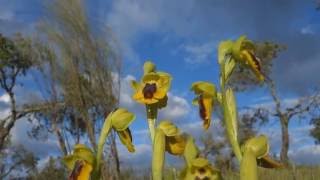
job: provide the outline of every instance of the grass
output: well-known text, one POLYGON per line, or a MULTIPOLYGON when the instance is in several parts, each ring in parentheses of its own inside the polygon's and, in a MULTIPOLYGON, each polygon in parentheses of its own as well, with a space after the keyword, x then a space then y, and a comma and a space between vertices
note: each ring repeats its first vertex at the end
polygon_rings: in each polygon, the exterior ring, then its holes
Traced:
MULTIPOLYGON (((299 166, 299 167, 288 169, 280 169, 276 170, 270 169, 259 168, 259 180, 318 180, 320 177, 320 167, 310 166, 299 166)), ((230 172, 232 173, 228 173, 224 174, 225 179, 228 180, 237 180, 239 179, 239 175, 238 173, 230 172)))
MULTIPOLYGON (((320 178, 320 167, 312 166, 297 166, 296 168, 275 170, 269 169, 259 168, 259 180, 319 180, 320 178)), ((131 168, 129 168, 124 170, 123 169, 121 179, 126 180, 148 180, 150 179, 151 169, 137 172, 131 168)), ((224 180, 239 180, 239 172, 228 171, 223 173, 224 180)), ((174 173, 172 169, 166 169, 164 174, 165 176, 164 180, 174 180, 174 173)))

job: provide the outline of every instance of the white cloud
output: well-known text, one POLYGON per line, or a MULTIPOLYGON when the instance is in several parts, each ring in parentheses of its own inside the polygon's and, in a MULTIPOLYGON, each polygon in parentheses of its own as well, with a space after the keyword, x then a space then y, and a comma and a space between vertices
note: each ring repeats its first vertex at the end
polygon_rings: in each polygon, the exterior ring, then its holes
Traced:
POLYGON ((0 20, 10 21, 11 20, 14 18, 14 13, 12 11, 6 10, 2 10, 1 8, 0 13, 0 20))
POLYGON ((10 98, 8 94, 6 92, 4 95, 3 93, 0 97, 0 102, 2 102, 6 104, 8 104, 10 102, 10 98))
POLYGON ((142 168, 149 167, 151 162, 152 152, 151 145, 149 144, 135 144, 135 152, 133 153, 128 152, 127 148, 123 145, 120 143, 117 144, 117 145, 119 153, 120 161, 124 167, 128 166, 132 167, 136 169, 142 168), (136 166, 137 163, 139 163, 139 166, 136 166))
POLYGON ((125 61, 130 62, 139 62, 141 58, 138 53, 134 50, 134 44, 136 40, 138 40, 142 33, 147 32, 154 32, 161 33, 164 35, 169 34, 170 36, 177 35, 180 37, 187 37, 196 30, 199 31, 199 29, 191 24, 186 18, 192 19, 194 24, 200 22, 195 20, 191 13, 195 5, 194 0, 187 0, 167 3, 169 2, 163 0, 155 1, 142 0, 138 1, 134 0, 117 0, 112 3, 111 11, 109 13, 107 17, 106 22, 113 30, 118 40, 119 38, 119 43, 123 52, 125 61), (183 3, 183 8, 181 8, 181 3, 183 3))
POLYGON ((160 110, 159 115, 159 119, 163 119, 161 118, 172 120, 178 120, 181 118, 185 117, 190 111, 190 106, 188 102, 185 98, 178 96, 171 94, 173 93, 168 93, 168 100, 167 107, 166 107, 162 110, 160 110))
POLYGON ((28 121, 27 120, 26 118, 22 118, 16 122, 14 127, 13 128, 10 133, 11 135, 11 139, 12 143, 18 145, 18 144, 22 144, 26 149, 27 150, 32 152, 38 157, 43 158, 41 157, 46 157, 51 154, 58 153, 59 151, 58 143, 55 137, 49 135, 49 138, 45 141, 38 141, 34 139, 30 139, 27 133, 31 128, 32 127, 32 123, 28 121))
POLYGON ((306 26, 301 29, 301 33, 304 34, 315 34, 315 33, 311 25, 308 25, 306 26))
POLYGON ((212 59, 213 52, 215 49, 215 43, 211 42, 207 42, 205 43, 196 45, 194 44, 190 45, 190 44, 182 46, 183 50, 187 53, 187 55, 184 60, 185 60, 186 63, 193 64, 197 64, 209 62, 210 59, 212 59))
POLYGON ((320 145, 306 145, 308 146, 303 146, 289 152, 289 157, 293 159, 296 162, 302 164, 311 164, 316 165, 320 163, 320 145))

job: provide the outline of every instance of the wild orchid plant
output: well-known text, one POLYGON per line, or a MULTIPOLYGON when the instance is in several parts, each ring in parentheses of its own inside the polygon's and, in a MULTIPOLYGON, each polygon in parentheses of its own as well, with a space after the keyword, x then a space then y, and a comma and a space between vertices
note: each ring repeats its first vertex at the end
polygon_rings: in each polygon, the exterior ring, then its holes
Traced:
POLYGON ((103 148, 106 141, 108 135, 112 130, 116 131, 119 137, 121 142, 126 146, 129 152, 135 152, 134 146, 132 143, 132 138, 129 126, 135 118, 135 115, 123 108, 119 108, 109 114, 105 120, 100 134, 98 145, 96 153, 84 144, 77 144, 74 146, 73 153, 64 157, 63 161, 66 166, 71 172, 69 176, 69 180, 90 180, 88 179, 99 180, 100 178, 101 163, 103 152, 103 148))
MULTIPOLYGON (((255 51, 254 44, 244 36, 242 36, 235 41, 226 40, 220 43, 218 50, 218 62, 220 66, 220 86, 218 90, 213 83, 200 81, 192 84, 191 89, 197 95, 192 104, 199 106, 199 111, 200 117, 203 121, 203 127, 206 131, 210 126, 212 113, 215 104, 219 104, 223 112, 223 117, 227 135, 233 151, 240 164, 240 180, 258 180, 257 170, 258 164, 264 167, 273 168, 281 167, 281 165, 268 156, 269 146, 267 136, 262 135, 247 140, 241 148, 238 139, 238 130, 237 121, 238 116, 235 96, 232 88, 228 85, 228 81, 235 67, 238 65, 251 69, 253 73, 259 81, 263 82, 265 78, 261 70, 261 65, 259 60, 255 55, 255 51)), ((152 145, 152 180, 163 180, 163 170, 165 162, 165 151, 176 156, 182 156, 185 161, 185 167, 181 174, 180 179, 190 180, 199 179, 206 179, 217 180, 221 179, 220 171, 212 166, 209 161, 201 156, 192 136, 183 132, 169 120, 163 120, 157 123, 158 110, 165 107, 167 104, 168 98, 167 94, 170 88, 172 78, 170 74, 156 70, 156 66, 148 60, 143 66, 144 74, 140 81, 141 82, 133 81, 131 83, 134 93, 132 98, 139 103, 145 105, 150 134, 152 145)), ((134 152, 134 147, 132 143, 132 137, 128 127, 135 118, 135 115, 122 108, 120 108, 115 111, 110 113, 105 121, 100 135, 97 152, 93 152, 90 148, 82 144, 75 145, 73 154, 66 156, 63 160, 66 165, 71 171, 70 179, 82 180, 93 179, 100 179, 101 162, 104 144, 108 135, 112 129, 117 132, 121 141, 127 148, 129 152, 134 152)))
POLYGON ((206 130, 210 126, 211 116, 213 109, 213 105, 217 103, 222 107, 224 122, 228 138, 234 153, 240 164, 240 180, 254 180, 258 179, 257 172, 257 161, 259 161, 259 165, 266 167, 273 168, 281 167, 282 166, 268 156, 269 146, 267 137, 263 135, 247 140, 241 149, 238 140, 238 130, 237 119, 238 115, 234 93, 232 88, 227 86, 228 81, 236 65, 239 65, 250 69, 262 84, 265 78, 261 70, 261 66, 259 58, 255 56, 255 50, 253 42, 249 40, 244 36, 242 36, 235 41, 228 40, 220 43, 218 50, 218 62, 220 66, 220 92, 217 91, 215 85, 209 82, 194 82, 191 88, 197 96, 193 102, 193 104, 198 105, 201 119, 204 121, 204 127, 206 130))
POLYGON ((153 150, 152 163, 152 180, 163 180, 163 171, 165 159, 165 151, 176 156, 183 156, 186 163, 185 173, 181 177, 182 179, 207 178, 218 180, 220 176, 220 171, 212 167, 209 162, 204 159, 199 157, 199 151, 194 142, 193 137, 185 133, 182 133, 170 120, 163 120, 159 122, 157 127, 155 126, 157 118, 158 109, 164 108, 167 104, 168 99, 167 94, 171 84, 171 76, 167 73, 156 70, 156 67, 152 62, 148 61, 144 63, 144 74, 140 81, 141 82, 132 81, 131 84, 134 91, 133 99, 146 106, 147 117, 153 150))

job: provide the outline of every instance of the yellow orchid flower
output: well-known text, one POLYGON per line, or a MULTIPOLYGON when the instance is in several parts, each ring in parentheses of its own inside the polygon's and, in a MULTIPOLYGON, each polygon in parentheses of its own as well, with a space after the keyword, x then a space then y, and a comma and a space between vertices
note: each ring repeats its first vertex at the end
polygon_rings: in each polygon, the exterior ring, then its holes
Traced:
POLYGON ((136 81, 132 81, 132 87, 134 88, 134 92, 133 99, 140 103, 149 105, 157 103, 162 100, 167 98, 167 94, 170 87, 171 81, 171 77, 169 74, 162 72, 152 72, 145 74, 142 79, 141 83, 137 83, 136 81))
POLYGON ((132 143, 132 137, 131 132, 129 128, 129 126, 133 121, 135 119, 135 115, 127 110, 123 108, 119 108, 114 111, 110 113, 109 114, 105 120, 100 134, 97 153, 97 161, 96 165, 98 170, 100 169, 100 162, 102 157, 103 149, 106 139, 108 135, 112 129, 116 131, 119 137, 122 144, 126 146, 129 152, 133 152, 135 151, 134 146, 132 143))
POLYGON ((221 42, 219 46, 218 53, 218 60, 220 64, 222 63, 226 56, 230 56, 230 59, 228 63, 227 61, 225 72, 227 77, 229 76, 234 66, 234 60, 250 68, 255 75, 259 80, 260 81, 264 81, 265 78, 262 72, 261 67, 261 61, 257 56, 256 57, 254 52, 255 50, 253 42, 252 42, 245 37, 247 36, 241 36, 234 42, 229 40, 221 42))
POLYGON ((194 104, 199 106, 199 112, 200 116, 203 121, 203 125, 204 129, 208 129, 210 125, 211 121, 211 116, 212 114, 214 101, 217 99, 217 94, 216 89, 214 84, 207 82, 200 81, 192 84, 191 89, 197 96, 193 101, 193 105, 194 104))
POLYGON ((74 147, 73 153, 71 155, 65 156, 62 160, 67 167, 71 172, 68 179, 71 180, 86 180, 90 179, 91 174, 95 162, 95 158, 93 153, 90 148, 82 144, 76 144, 74 147))
POLYGON ((132 98, 139 103, 147 105, 146 106, 147 117, 150 135, 152 142, 154 141, 155 127, 155 123, 157 116, 158 109, 165 107, 168 99, 167 94, 170 88, 171 84, 171 80, 172 78, 170 74, 164 72, 156 71, 156 67, 150 60, 144 63, 143 69, 144 71, 144 75, 140 82, 135 81, 131 81, 131 85, 134 91, 132 98))
POLYGON ((257 172, 258 162, 262 167, 269 168, 281 168, 284 166, 273 159, 272 160, 268 154, 269 150, 269 145, 267 137, 263 135, 260 135, 260 136, 252 138, 248 140, 247 140, 242 148, 243 156, 242 160, 240 164, 240 179, 253 180, 257 180, 258 178, 257 172))
POLYGON ((195 159, 194 159, 191 164, 191 167, 188 167, 187 172, 184 178, 182 179, 187 180, 196 180, 194 179, 205 180, 209 179, 212 180, 222 180, 220 171, 212 166, 207 159, 205 159, 200 157, 195 159))
POLYGON ((165 157, 165 151, 173 155, 177 155, 178 156, 183 155, 188 165, 190 160, 195 158, 198 154, 198 150, 194 143, 194 141, 192 137, 186 134, 181 133, 179 129, 170 121, 166 120, 161 121, 156 130, 154 142, 153 147, 153 154, 152 167, 153 179, 162 179, 162 173, 164 165, 165 157))

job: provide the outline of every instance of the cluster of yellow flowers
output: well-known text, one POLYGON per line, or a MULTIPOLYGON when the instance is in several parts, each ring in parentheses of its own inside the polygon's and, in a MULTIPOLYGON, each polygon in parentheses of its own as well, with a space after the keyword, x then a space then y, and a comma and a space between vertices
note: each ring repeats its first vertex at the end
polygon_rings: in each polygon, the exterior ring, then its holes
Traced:
MULTIPOLYGON (((218 50, 218 62, 220 66, 220 85, 219 90, 213 83, 200 81, 192 84, 191 89, 196 95, 193 104, 199 106, 199 113, 200 117, 203 121, 203 129, 208 130, 211 123, 211 119, 215 104, 219 105, 223 111, 223 117, 228 138, 231 145, 232 149, 240 163, 240 178, 243 180, 257 180, 257 160, 265 167, 281 167, 281 165, 268 156, 269 145, 266 136, 261 135, 248 140, 241 148, 238 141, 237 110, 235 97, 232 88, 226 86, 227 83, 236 65, 244 66, 250 69, 259 81, 263 82, 265 78, 261 70, 260 60, 255 55, 255 50, 253 42, 249 40, 244 36, 242 36, 235 41, 228 40, 220 43, 218 50)), ((155 180, 163 178, 163 171, 165 159, 165 152, 178 156, 183 156, 186 163, 186 167, 181 174, 181 179, 191 180, 196 179, 205 179, 218 180, 222 178, 219 170, 210 164, 208 160, 201 156, 192 136, 182 131, 169 120, 162 120, 156 125, 158 110, 166 106, 168 98, 167 94, 170 88, 172 78, 170 74, 163 72, 157 70, 155 65, 148 60, 143 66, 144 74, 140 81, 132 81, 131 85, 134 91, 132 98, 139 103, 145 105, 153 149, 152 164, 152 178, 155 180)), ((99 179, 100 168, 103 146, 108 135, 112 129, 117 132, 121 141, 127 148, 129 152, 134 152, 134 146, 132 143, 132 137, 128 127, 135 118, 134 114, 122 108, 120 108, 109 114, 104 123, 100 136, 96 154, 84 145, 79 144, 74 147, 73 154, 65 157, 64 161, 67 167, 72 171, 70 175, 71 179, 99 179)))

